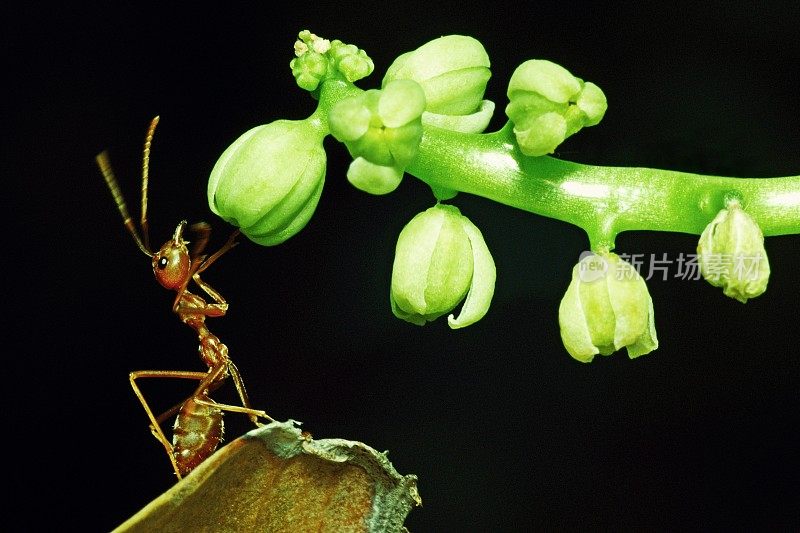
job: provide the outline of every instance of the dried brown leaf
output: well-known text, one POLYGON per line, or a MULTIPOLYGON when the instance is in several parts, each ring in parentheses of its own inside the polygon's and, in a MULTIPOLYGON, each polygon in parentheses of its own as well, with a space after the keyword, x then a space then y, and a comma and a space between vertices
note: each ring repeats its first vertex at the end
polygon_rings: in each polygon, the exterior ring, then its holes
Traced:
POLYGON ((403 523, 411 507, 422 504, 416 489, 416 475, 399 475, 385 455, 362 443, 338 439, 315 440, 300 431, 293 421, 273 423, 250 432, 221 449, 173 487, 153 501, 116 529, 115 532, 244 532, 255 531, 286 532, 309 531, 347 533, 404 531, 403 523))

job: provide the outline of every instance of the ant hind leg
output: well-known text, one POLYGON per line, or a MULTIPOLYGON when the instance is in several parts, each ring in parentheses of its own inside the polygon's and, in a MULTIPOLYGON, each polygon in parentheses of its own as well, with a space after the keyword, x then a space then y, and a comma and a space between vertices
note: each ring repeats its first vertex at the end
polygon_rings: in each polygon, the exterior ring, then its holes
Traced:
POLYGON ((143 407, 150 421, 150 430, 155 437, 164 447, 178 479, 182 478, 181 474, 174 457, 174 450, 172 445, 161 428, 160 423, 167 418, 178 411, 182 404, 177 405, 156 418, 153 412, 136 382, 137 379, 144 378, 170 378, 204 380, 208 374, 203 372, 177 371, 144 370, 130 373, 129 378, 132 389, 143 407))

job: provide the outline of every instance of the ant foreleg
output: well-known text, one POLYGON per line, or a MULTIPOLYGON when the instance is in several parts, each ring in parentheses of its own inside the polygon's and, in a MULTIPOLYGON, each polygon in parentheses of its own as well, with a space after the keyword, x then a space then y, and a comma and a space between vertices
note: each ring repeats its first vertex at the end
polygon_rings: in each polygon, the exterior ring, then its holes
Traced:
POLYGON ((193 229, 199 233, 199 241, 193 251, 190 274, 178 290, 173 305, 173 311, 180 315, 191 313, 201 314, 208 317, 215 317, 224 316, 229 306, 219 292, 200 279, 199 274, 207 269, 221 256, 238 244, 235 240, 241 231, 236 230, 231 234, 225 244, 216 252, 209 257, 198 255, 205 248, 210 232, 210 226, 204 223, 194 224, 193 229), (193 279, 206 293, 214 299, 216 303, 206 305, 204 309, 199 309, 181 306, 181 302, 190 278, 193 279))
MULTIPOLYGON (((194 243, 190 256, 193 261, 199 259, 207 244, 210 237, 211 229, 210 225, 205 222, 193 223, 189 230, 198 237, 193 239, 194 243)), ((200 258, 201 264, 203 259, 200 258)))
POLYGON ((234 240, 240 234, 240 230, 233 231, 224 245, 216 252, 210 256, 204 259, 198 268, 195 273, 198 274, 204 271, 208 268, 220 257, 239 243, 234 240))
POLYGON ((212 317, 223 316, 227 311, 228 307, 227 303, 220 293, 210 286, 208 283, 201 279, 198 272, 193 275, 193 279, 198 286, 212 298, 214 299, 215 303, 209 304, 206 305, 206 310, 211 312, 203 312, 207 316, 214 316, 212 317))
POLYGON ((199 270, 192 275, 192 278, 197 285, 216 302, 207 304, 202 308, 191 307, 180 304, 186 289, 185 286, 177 293, 173 306, 173 311, 177 314, 181 316, 185 314, 200 314, 209 317, 220 317, 225 315, 228 309, 228 305, 223 296, 206 282, 200 278, 199 270))

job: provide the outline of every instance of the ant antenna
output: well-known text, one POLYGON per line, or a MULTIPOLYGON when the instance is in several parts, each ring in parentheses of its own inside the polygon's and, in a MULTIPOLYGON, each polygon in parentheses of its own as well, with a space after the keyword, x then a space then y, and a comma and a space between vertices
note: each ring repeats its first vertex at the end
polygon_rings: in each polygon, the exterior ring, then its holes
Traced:
POLYGON ((149 226, 147 220, 147 204, 149 177, 149 166, 150 152, 153 136, 160 117, 156 116, 152 119, 146 135, 143 152, 142 175, 142 187, 141 214, 140 225, 142 230, 144 243, 145 248, 149 249, 149 226))
POLYGON ((125 226, 142 252, 151 258, 153 255, 142 241, 130 216, 124 198, 120 189, 116 178, 111 167, 107 152, 105 150, 96 156, 96 161, 111 193, 123 220, 125 226))

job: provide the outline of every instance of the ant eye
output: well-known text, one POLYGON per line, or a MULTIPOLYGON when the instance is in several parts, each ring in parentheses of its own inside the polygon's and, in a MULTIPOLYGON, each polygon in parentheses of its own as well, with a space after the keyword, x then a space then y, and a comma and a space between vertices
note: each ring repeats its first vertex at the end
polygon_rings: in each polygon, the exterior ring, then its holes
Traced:
POLYGON ((168 263, 168 259, 165 257, 160 257, 158 261, 158 268, 162 270, 166 267, 168 263))

